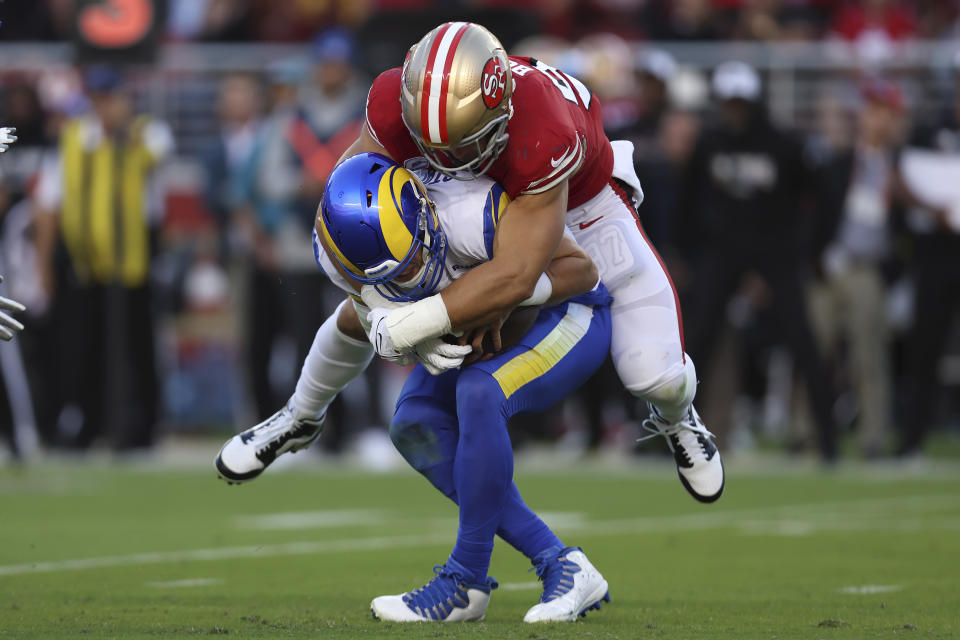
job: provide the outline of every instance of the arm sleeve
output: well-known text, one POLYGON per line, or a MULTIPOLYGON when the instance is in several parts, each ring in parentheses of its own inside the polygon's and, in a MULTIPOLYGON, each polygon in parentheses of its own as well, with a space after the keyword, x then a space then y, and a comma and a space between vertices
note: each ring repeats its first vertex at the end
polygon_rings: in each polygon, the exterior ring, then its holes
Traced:
POLYGON ((510 136, 507 147, 501 157, 509 163, 509 170, 498 176, 511 199, 521 195, 542 193, 554 187, 575 174, 584 161, 586 150, 586 141, 569 114, 551 95, 547 94, 537 101, 540 107, 533 111, 515 110, 508 129, 510 136))

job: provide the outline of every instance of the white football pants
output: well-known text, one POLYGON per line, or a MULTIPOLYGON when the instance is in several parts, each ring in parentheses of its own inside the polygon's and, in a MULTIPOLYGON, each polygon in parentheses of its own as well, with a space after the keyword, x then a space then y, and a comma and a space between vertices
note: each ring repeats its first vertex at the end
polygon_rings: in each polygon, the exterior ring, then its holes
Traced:
POLYGON ((612 329, 611 355, 621 381, 632 394, 656 405, 666 419, 676 422, 686 414, 696 393, 696 372, 691 359, 684 353, 680 308, 672 283, 659 257, 646 238, 626 191, 611 181, 598 195, 583 205, 568 212, 567 225, 578 243, 596 263, 601 279, 614 298, 611 309, 612 329))

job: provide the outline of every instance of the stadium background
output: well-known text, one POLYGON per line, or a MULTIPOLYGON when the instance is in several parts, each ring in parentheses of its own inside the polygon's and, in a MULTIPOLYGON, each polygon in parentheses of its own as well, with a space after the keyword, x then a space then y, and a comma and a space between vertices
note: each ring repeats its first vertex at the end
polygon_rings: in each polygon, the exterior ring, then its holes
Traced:
MULTIPOLYGON (((804 176, 794 196, 804 202, 785 214, 792 233, 764 238, 782 268, 798 270, 811 297, 824 288, 823 257, 814 247, 817 226, 842 214, 842 205, 823 196, 835 159, 856 146, 859 115, 871 101, 895 111, 889 153, 916 143, 921 132, 956 120, 958 10, 952 2, 730 1, 506 3, 193 1, 137 2, 128 5, 92 2, 5 3, 0 31, 3 124, 18 126, 20 142, 3 160, 4 212, 4 237, 9 291, 28 304, 27 330, 10 352, 21 348, 31 394, 7 364, 4 428, 25 453, 37 449, 32 424, 44 449, 145 449, 173 433, 223 433, 263 419, 288 396, 313 329, 338 297, 308 265, 304 243, 322 181, 361 122, 365 88, 377 72, 399 62, 410 43, 438 22, 466 13, 493 29, 511 52, 532 54, 583 79, 602 99, 610 136, 632 138, 647 198, 640 217, 671 269, 686 301, 697 287, 699 242, 712 242, 709 216, 681 203, 680 195, 695 189, 686 172, 698 132, 719 120, 720 106, 709 85, 711 71, 724 60, 742 60, 758 69, 762 78, 761 110, 803 145, 804 176), (118 332, 118 296, 84 304, 63 268, 61 233, 46 252, 37 238, 61 212, 38 194, 66 122, 90 110, 93 92, 124 94, 135 110, 169 126, 174 144, 145 185, 144 212, 150 235, 149 278, 134 313, 148 313, 154 333, 118 332), (95 324, 96 348, 78 349, 73 334, 85 322, 95 324), (154 20, 136 25, 139 6, 149 7, 154 20), (92 395, 104 406, 86 406, 92 395)), ((890 197, 882 180, 872 187, 885 208, 889 249, 874 262, 883 275, 883 328, 863 347, 842 329, 853 311, 837 312, 817 331, 837 335, 821 344, 839 429, 855 454, 882 458, 898 450, 911 423, 911 332, 921 271, 916 264, 931 215, 890 197), (889 353, 888 389, 869 403, 888 407, 865 414, 884 424, 870 440, 845 435, 863 429, 859 350, 889 353)), ((722 326, 711 370, 699 374, 712 383, 699 402, 726 449, 765 447, 815 450, 801 383, 770 308, 762 270, 749 270, 713 325, 722 326)), ((552 414, 515 425, 518 447, 529 439, 562 443, 574 449, 629 449, 641 412, 617 392, 609 367, 587 390, 552 414)), ((369 427, 382 433, 402 371, 379 363, 332 413, 323 445, 338 452, 369 427)), ((928 368, 944 392, 929 396, 936 434, 953 434, 958 423, 960 370, 955 316, 949 338, 928 368)))
POLYGON ((960 290, 944 291, 925 309, 918 294, 960 280, 960 230, 931 222, 944 211, 890 195, 896 165, 917 145, 939 149, 925 166, 949 186, 960 149, 960 4, 947 0, 604 0, 435 2, 426 0, 7 0, 0 2, 0 125, 17 127, 20 139, 0 160, 0 294, 26 302, 25 331, 0 351, 0 637, 351 637, 691 638, 957 637, 958 498, 960 399, 960 290), (698 406, 721 442, 729 484, 722 500, 708 508, 691 501, 675 479, 673 462, 660 439, 633 448, 645 411, 625 398, 610 367, 561 408, 511 425, 518 456, 517 481, 529 502, 570 544, 581 544, 612 585, 614 603, 575 626, 530 631, 518 622, 540 592, 521 557, 498 542, 490 572, 502 582, 482 625, 401 629, 371 621, 365 604, 374 596, 420 586, 446 554, 456 529, 456 512, 393 454, 384 429, 405 370, 378 362, 331 413, 321 445, 283 460, 250 486, 228 487, 217 480, 211 462, 222 440, 280 406, 294 386, 303 342, 338 300, 303 253, 322 180, 361 122, 366 88, 376 72, 399 63, 410 44, 443 20, 468 18, 488 25, 512 53, 529 53, 578 76, 601 97, 611 136, 632 138, 647 198, 640 217, 668 263, 689 311, 692 290, 708 276, 696 256, 716 243, 711 192, 689 176, 697 135, 723 124, 723 107, 710 88, 713 70, 728 59, 753 64, 763 81, 758 103, 781 135, 802 151, 785 208, 771 213, 784 221, 764 242, 729 247, 728 256, 762 254, 707 323, 718 329, 698 406), (50 177, 71 119, 129 99, 161 157, 135 199, 149 240, 147 278, 132 283, 119 273, 86 280, 60 229, 78 199, 89 197, 93 178, 68 186, 50 177), (812 314, 820 343, 842 450, 839 460, 824 464, 783 322, 771 312, 777 294, 766 273, 796 272, 814 306, 834 290, 825 254, 848 210, 851 184, 879 208, 883 245, 864 266, 880 290, 847 289, 834 313, 812 314), (838 173, 872 115, 888 125, 877 163, 838 173), (931 313, 951 327, 933 358, 912 358, 931 333, 915 321, 931 313), (890 391, 865 408, 862 377, 877 362, 890 391), (865 337, 842 327, 864 308, 880 330, 865 337), (917 380, 931 377, 927 421, 916 420, 917 380), (889 358, 861 361, 863 352, 889 358))

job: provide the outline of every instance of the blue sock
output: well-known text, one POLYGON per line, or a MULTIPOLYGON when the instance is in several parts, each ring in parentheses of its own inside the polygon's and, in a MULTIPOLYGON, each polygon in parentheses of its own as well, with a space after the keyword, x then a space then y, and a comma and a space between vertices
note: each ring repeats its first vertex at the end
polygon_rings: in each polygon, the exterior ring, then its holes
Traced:
POLYGON ((523 501, 515 484, 511 484, 508 494, 508 501, 503 511, 498 534, 503 539, 527 557, 532 560, 544 550, 557 546, 563 548, 564 544, 554 533, 523 501))

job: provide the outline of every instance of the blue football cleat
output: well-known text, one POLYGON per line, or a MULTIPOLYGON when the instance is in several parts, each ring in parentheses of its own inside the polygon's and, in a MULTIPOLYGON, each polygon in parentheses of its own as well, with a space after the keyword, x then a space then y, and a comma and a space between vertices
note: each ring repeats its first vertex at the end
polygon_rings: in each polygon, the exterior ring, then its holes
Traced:
POLYGON ((581 616, 585 616, 587 611, 601 608, 601 602, 610 602, 608 583, 590 562, 580 548, 574 547, 563 548, 553 547, 541 553, 533 560, 537 575, 543 583, 543 594, 540 602, 529 610, 524 617, 524 622, 572 622, 581 616))
POLYGON ((450 559, 447 564, 434 567, 435 577, 423 587, 403 594, 376 597, 371 603, 371 612, 374 618, 395 622, 432 622, 436 621, 453 622, 478 621, 483 619, 489 602, 491 589, 496 589, 498 585, 495 579, 489 578, 482 584, 466 582, 462 576, 465 570, 450 559))

